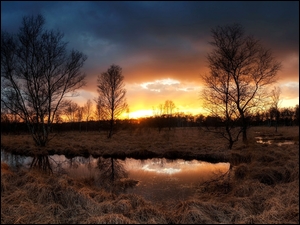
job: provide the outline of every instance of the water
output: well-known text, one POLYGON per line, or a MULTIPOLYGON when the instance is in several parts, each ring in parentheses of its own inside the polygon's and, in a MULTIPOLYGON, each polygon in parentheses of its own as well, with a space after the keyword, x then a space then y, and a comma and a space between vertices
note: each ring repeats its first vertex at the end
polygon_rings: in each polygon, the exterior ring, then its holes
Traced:
MULTIPOLYGON (((117 160, 116 163, 120 163, 126 171, 128 175, 128 178, 138 181, 138 184, 134 187, 125 189, 125 193, 137 194, 150 201, 157 202, 185 200, 194 195, 196 186, 206 181, 209 181, 217 178, 229 170, 230 164, 228 163, 219 163, 213 164, 196 160, 187 161, 180 159, 174 160, 170 160, 163 158, 156 158, 145 160, 138 160, 130 158, 126 158, 125 160, 117 160)), ((68 159, 63 155, 54 155, 49 157, 53 172, 61 174, 65 173, 72 177, 77 178, 93 177, 96 178, 99 173, 99 169, 96 168, 98 159, 91 157, 87 158, 81 157, 75 157, 72 159, 68 159)), ((29 168, 32 158, 12 155, 1 150, 1 161, 8 163, 11 167, 18 167, 23 166, 29 168)))
POLYGON ((168 201, 172 200, 175 201, 185 200, 190 197, 192 197, 195 193, 196 186, 206 181, 218 178, 229 170, 230 163, 221 163, 213 164, 196 160, 188 161, 183 160, 151 159, 142 161, 138 160, 126 159, 126 168, 128 169, 130 178, 140 181, 137 187, 127 190, 127 193, 133 193, 141 195, 147 200, 155 202, 168 201))
POLYGON ((264 137, 259 136, 255 137, 257 143, 264 144, 273 144, 273 143, 279 146, 286 145, 294 144, 294 141, 286 140, 277 140, 273 137, 274 138, 270 137, 264 137))

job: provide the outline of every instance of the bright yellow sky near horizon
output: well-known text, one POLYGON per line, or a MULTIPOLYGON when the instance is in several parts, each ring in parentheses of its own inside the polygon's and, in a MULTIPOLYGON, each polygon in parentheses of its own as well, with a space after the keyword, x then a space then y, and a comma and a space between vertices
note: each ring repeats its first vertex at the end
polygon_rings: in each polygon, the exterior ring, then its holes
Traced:
MULTIPOLYGON (((167 61, 157 61, 148 56, 148 52, 142 52, 140 55, 133 58, 127 58, 114 64, 121 66, 126 92, 126 98, 129 108, 129 114, 124 112, 121 118, 136 118, 153 116, 154 111, 160 104, 164 104, 166 100, 170 100, 174 102, 175 106, 175 112, 181 112, 186 114, 199 115, 208 113, 201 106, 200 92, 202 87, 200 75, 210 73, 204 56, 195 56, 186 58, 184 61, 178 61, 171 63, 167 61)), ((283 56, 278 50, 273 55, 281 62, 282 67, 277 74, 277 81, 269 86, 270 92, 275 86, 281 89, 279 108, 291 107, 294 108, 299 102, 299 56, 295 51, 283 56)), ((97 89, 97 76, 102 72, 106 71, 107 68, 102 70, 90 70, 87 77, 87 85, 83 89, 79 91, 79 96, 75 98, 79 105, 83 105, 89 99, 93 99, 98 96, 97 89)), ((198 44, 192 47, 197 49, 198 44)), ((209 52, 210 48, 204 50, 209 52)))
MULTIPOLYGON (((149 117, 154 116, 156 110, 160 104, 164 104, 166 100, 170 100, 174 102, 175 106, 175 112, 194 115, 205 114, 207 113, 201 106, 201 100, 199 96, 201 89, 201 84, 194 82, 185 82, 178 79, 167 78, 163 79, 150 80, 146 82, 134 83, 128 84, 125 77, 126 98, 129 108, 129 113, 125 111, 119 119, 134 119, 144 117, 149 117)), ((294 91, 298 88, 298 82, 290 82, 282 81, 269 87, 280 86, 282 92, 280 96, 280 102, 279 107, 283 108, 286 107, 290 107, 294 108, 299 102, 299 93, 294 91)), ((96 91, 85 91, 79 91, 79 95, 74 101, 83 106, 88 99, 93 99, 98 96, 96 91)))
MULTIPOLYGON (((130 58, 130 57, 115 63, 121 67, 126 91, 126 98, 129 108, 129 113, 124 113, 122 118, 136 118, 153 116, 153 109, 157 108, 160 104, 164 104, 166 100, 170 100, 174 102, 175 106, 175 112, 181 112, 194 115, 203 114, 207 113, 201 106, 200 92, 203 85, 201 82, 201 74, 205 74, 209 73, 208 65, 203 55, 192 55, 181 61, 179 60, 171 62, 167 57, 159 61, 152 57, 148 57, 148 52, 142 52, 137 56, 130 58)), ((277 51, 273 54, 282 65, 282 69, 277 72, 277 81, 269 86, 270 92, 275 86, 281 89, 279 108, 290 107, 294 108, 299 102, 299 55, 295 52, 291 52, 284 55, 277 51)), ((87 71, 87 84, 83 89, 79 91, 79 96, 75 98, 78 104, 82 105, 89 99, 93 99, 98 96, 97 89, 97 76, 108 69, 109 63, 106 68, 101 70, 97 68, 87 71)), ((210 48, 208 47, 201 51, 209 52, 210 48)), ((192 48, 200 51, 195 44, 192 48)))
MULTIPOLYGON (((170 63, 167 58, 163 61, 158 61, 148 57, 148 52, 141 52, 138 59, 128 59, 114 63, 115 64, 121 66, 126 92, 126 98, 129 108, 129 115, 125 112, 122 118, 136 118, 153 116, 153 109, 157 108, 160 104, 164 104, 166 100, 170 100, 174 102, 175 106, 175 112, 181 112, 194 115, 203 114, 207 113, 201 106, 200 92, 203 85, 201 82, 201 74, 208 74, 209 70, 204 56, 195 56, 186 58, 185 61, 177 61, 170 63)), ((277 50, 273 55, 282 63, 282 68, 277 74, 277 81, 269 86, 270 92, 275 86, 281 89, 279 108, 290 107, 294 108, 299 102, 299 56, 296 52, 292 52, 283 56, 277 50)), ((82 106, 88 99, 92 100, 98 96, 97 89, 97 76, 108 69, 110 63, 106 69, 98 70, 100 69, 90 70, 87 74, 87 85, 82 89, 78 91, 79 96, 72 99, 82 106)), ((209 47, 204 51, 209 52, 209 47)), ((196 44, 193 48, 198 49, 196 44)))

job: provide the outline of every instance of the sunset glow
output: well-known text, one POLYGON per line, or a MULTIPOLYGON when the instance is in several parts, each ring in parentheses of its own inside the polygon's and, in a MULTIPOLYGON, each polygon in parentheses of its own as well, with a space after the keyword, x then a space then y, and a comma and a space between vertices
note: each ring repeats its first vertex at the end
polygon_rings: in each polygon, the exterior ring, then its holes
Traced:
POLYGON ((135 110, 137 111, 129 112, 129 114, 127 113, 123 113, 121 117, 123 118, 134 119, 145 117, 149 117, 153 116, 153 111, 151 110, 135 110))
POLYGON ((203 87, 199 76, 210 72, 206 57, 211 50, 211 28, 239 22, 245 29, 245 33, 259 39, 266 48, 270 49, 278 61, 282 62, 282 68, 277 74, 278 82, 270 86, 270 90, 275 86, 281 87, 281 94, 279 107, 295 107, 299 102, 299 2, 187 2, 183 1, 167 2, 95 2, 91 1, 81 2, 29 2, 1 1, 1 26, 3 30, 14 33, 18 31, 23 16, 40 13, 44 15, 46 21, 45 25, 49 29, 59 30, 65 34, 64 38, 68 43, 67 48, 77 50, 87 55, 87 60, 82 69, 86 75, 86 85, 77 92, 78 96, 66 98, 82 106, 90 99, 96 107, 93 99, 97 98, 97 76, 108 69, 113 64, 119 65, 122 69, 129 112, 122 113, 121 118, 136 118, 154 116, 154 110, 168 99, 175 103, 175 113, 182 113, 195 115, 208 113, 202 108, 200 93, 203 87))

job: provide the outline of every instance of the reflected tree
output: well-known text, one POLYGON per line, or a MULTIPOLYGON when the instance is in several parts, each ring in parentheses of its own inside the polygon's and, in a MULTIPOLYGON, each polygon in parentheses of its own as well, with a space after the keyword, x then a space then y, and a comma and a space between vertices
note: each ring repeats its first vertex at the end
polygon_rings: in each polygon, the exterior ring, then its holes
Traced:
POLYGON ((97 168, 98 168, 100 172, 99 174, 99 178, 104 180, 108 180, 111 182, 113 182, 117 180, 117 179, 126 178, 128 177, 127 171, 125 169, 123 165, 119 160, 112 157, 108 158, 104 158, 100 157, 97 162, 97 168))
POLYGON ((137 181, 131 180, 133 179, 128 179, 128 174, 122 162, 121 163, 118 159, 112 158, 114 157, 106 158, 100 157, 97 162, 97 168, 99 172, 99 175, 97 180, 99 184, 100 184, 105 188, 114 192, 124 191, 127 188, 136 185, 137 181))
POLYGON ((34 156, 30 166, 30 168, 37 168, 42 171, 51 173, 53 172, 52 169, 49 159, 49 156, 39 155, 35 156, 34 156))

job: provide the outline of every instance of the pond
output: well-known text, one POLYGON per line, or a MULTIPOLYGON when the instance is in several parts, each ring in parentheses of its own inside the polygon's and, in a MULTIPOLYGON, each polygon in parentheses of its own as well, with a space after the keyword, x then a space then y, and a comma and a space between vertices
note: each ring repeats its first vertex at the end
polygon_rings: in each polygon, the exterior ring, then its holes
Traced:
MULTIPOLYGON (((215 179, 229 171, 230 163, 218 163, 214 164, 196 160, 185 161, 181 159, 173 160, 162 158, 156 158, 144 160, 140 160, 129 158, 124 159, 126 160, 114 159, 114 164, 120 164, 124 168, 128 175, 128 178, 139 182, 134 186, 123 191, 126 193, 130 193, 140 195, 145 199, 153 202, 170 201, 176 201, 185 200, 194 195, 196 186, 204 182, 215 179)), ((71 159, 67 159, 64 155, 54 155, 48 157, 54 173, 65 173, 74 178, 97 177, 99 172, 97 165, 98 159, 91 156, 89 158, 79 157, 75 157, 71 159)), ((23 166, 29 168, 30 164, 32 161, 32 157, 26 157, 14 155, 1 151, 1 161, 8 163, 11 167, 18 167, 23 166)))

